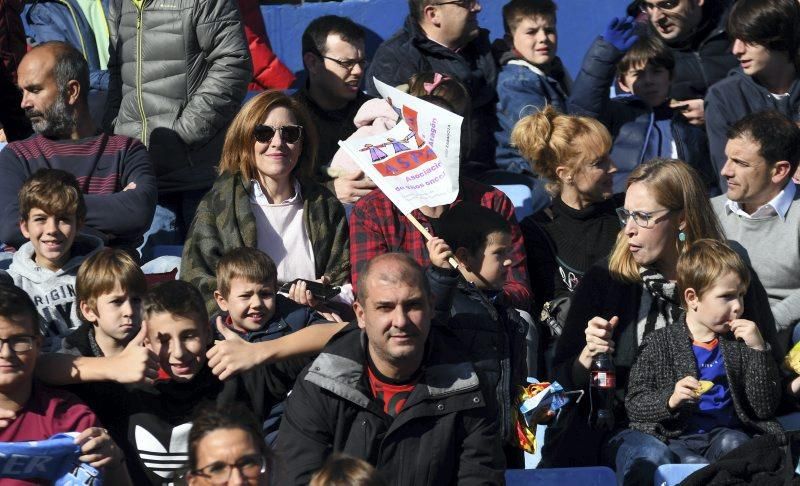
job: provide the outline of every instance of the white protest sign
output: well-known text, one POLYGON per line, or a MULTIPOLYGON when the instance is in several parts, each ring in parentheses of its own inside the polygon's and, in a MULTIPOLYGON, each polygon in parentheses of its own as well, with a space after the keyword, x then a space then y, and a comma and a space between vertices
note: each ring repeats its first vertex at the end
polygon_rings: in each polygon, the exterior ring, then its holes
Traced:
POLYGON ((442 108, 404 93, 375 79, 376 86, 381 94, 400 110, 403 119, 393 128, 382 134, 339 142, 339 144, 398 208, 401 212, 407 215, 421 206, 435 206, 451 204, 458 195, 459 187, 458 181, 460 144, 460 130, 462 118, 442 108))

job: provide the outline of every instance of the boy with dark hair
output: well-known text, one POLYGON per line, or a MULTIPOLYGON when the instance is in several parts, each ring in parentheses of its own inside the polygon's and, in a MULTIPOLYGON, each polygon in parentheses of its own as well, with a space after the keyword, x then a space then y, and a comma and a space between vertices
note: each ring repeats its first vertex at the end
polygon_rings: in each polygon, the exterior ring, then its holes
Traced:
MULTIPOLYGON (((79 432, 75 442, 81 446, 80 460, 98 468, 103 468, 104 480, 109 484, 131 484, 125 466, 124 457, 90 408, 68 392, 44 386, 34 379, 34 371, 42 344, 42 337, 39 331, 37 309, 24 291, 11 285, 0 284, 0 408, 14 417, 4 419, 9 423, 0 429, 0 442, 42 441, 58 433, 79 432)), ((52 474, 55 460, 45 461, 32 450, 30 456, 19 455, 5 463, 3 485, 45 484, 43 481, 27 477, 22 473, 38 470, 47 475, 52 474)))
POLYGON ((497 142, 496 161, 499 168, 516 173, 532 173, 531 166, 510 143, 511 132, 518 121, 526 115, 540 111, 548 104, 560 111, 567 112, 566 98, 569 94, 572 82, 560 59, 556 54, 558 42, 556 26, 556 4, 551 0, 512 0, 502 8, 505 32, 505 43, 509 49, 500 55, 499 62, 502 67, 498 76, 497 87, 498 98, 497 111, 500 130, 495 132, 497 142))
POLYGON ((647 336, 631 369, 628 390, 625 403, 632 430, 657 437, 664 443, 665 453, 652 456, 674 457, 675 462, 690 463, 712 462, 750 439, 753 434, 777 433, 783 430, 773 417, 781 398, 779 371, 755 322, 739 318, 743 312, 743 301, 750 279, 750 272, 742 259, 724 243, 707 239, 697 241, 680 256, 677 266, 677 279, 686 313, 680 322, 652 332, 647 336))
MULTIPOLYGON (((302 49, 303 63, 309 75, 304 85, 294 96, 307 107, 319 133, 319 144, 317 156, 320 166, 312 168, 313 178, 325 182, 330 181, 332 176, 326 170, 338 149, 338 141, 346 139, 355 132, 354 117, 364 103, 371 98, 361 91, 360 84, 366 68, 365 32, 363 28, 348 18, 332 15, 328 15, 313 19, 302 35, 302 49)), ((376 186, 359 171, 335 177, 333 187, 338 198, 344 202, 353 202, 354 198, 364 195, 376 186)))
POLYGON ((656 157, 678 158, 685 161, 698 170, 709 188, 715 185, 716 178, 709 162, 706 135, 702 129, 689 124, 681 114, 679 106, 670 106, 669 94, 675 63, 672 51, 656 36, 638 36, 633 18, 612 19, 601 38, 596 40, 586 55, 568 101, 570 113, 598 118, 610 130, 613 140, 611 157, 617 170, 614 176, 614 194, 625 192, 627 178, 633 169, 642 163, 656 157), (608 90, 616 76, 624 95, 609 100, 608 90))
POLYGON ((25 290, 38 308, 44 336, 43 351, 48 352, 59 349, 62 338, 80 325, 75 298, 75 279, 80 264, 89 256, 101 248, 103 244, 99 238, 79 233, 85 219, 86 205, 76 179, 72 174, 58 169, 40 169, 24 183, 19 193, 20 227, 22 234, 29 240, 14 255, 8 272, 17 286, 25 290))
POLYGON ((142 305, 143 319, 142 331, 130 342, 128 346, 145 346, 157 357, 159 365, 159 380, 152 386, 131 386, 117 402, 119 418, 116 433, 127 438, 124 446, 135 485, 149 484, 160 485, 172 482, 185 460, 192 413, 199 404, 207 402, 222 404, 241 402, 247 405, 262 422, 274 404, 285 397, 305 361, 290 361, 257 367, 230 380, 221 381, 214 376, 207 363, 206 352, 212 341, 205 304, 201 295, 191 284, 180 281, 169 281, 156 286, 145 294, 142 305))
MULTIPOLYGON (((529 325, 519 312, 504 300, 502 290, 510 263, 511 231, 508 223, 500 214, 476 204, 464 202, 453 207, 441 217, 437 230, 438 236, 427 243, 431 264, 426 273, 434 299, 434 310, 441 321, 454 331, 464 345, 464 350, 471 355, 478 370, 487 376, 481 379, 484 396, 494 405, 500 426, 499 432, 505 443, 508 468, 524 467, 521 450, 515 446, 514 409, 518 387, 526 384, 527 367, 526 335, 529 325), (453 255, 459 262, 458 270, 454 270, 448 260, 453 255)), ((537 349, 537 344, 528 349, 537 349)))
MULTIPOLYGON (((727 129, 745 115, 771 109, 776 110, 794 122, 800 121, 800 85, 797 66, 800 43, 800 7, 796 0, 738 0, 732 7, 728 21, 728 32, 733 41, 733 53, 739 61, 742 70, 732 70, 729 76, 711 87, 705 100, 706 126, 713 165, 718 175, 726 162, 725 152, 727 129)), ((719 183, 723 193, 727 188, 727 182, 724 176, 719 176, 719 183)))

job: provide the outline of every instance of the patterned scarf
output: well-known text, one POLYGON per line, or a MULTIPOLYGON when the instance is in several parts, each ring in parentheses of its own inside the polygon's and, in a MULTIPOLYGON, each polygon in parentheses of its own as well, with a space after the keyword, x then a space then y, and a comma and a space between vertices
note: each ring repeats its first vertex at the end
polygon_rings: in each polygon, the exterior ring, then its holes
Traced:
POLYGON ((646 292, 643 292, 639 307, 637 325, 637 345, 641 344, 645 336, 654 330, 662 328, 679 320, 682 312, 677 294, 676 283, 668 281, 656 270, 645 268, 640 268, 640 273, 646 292))

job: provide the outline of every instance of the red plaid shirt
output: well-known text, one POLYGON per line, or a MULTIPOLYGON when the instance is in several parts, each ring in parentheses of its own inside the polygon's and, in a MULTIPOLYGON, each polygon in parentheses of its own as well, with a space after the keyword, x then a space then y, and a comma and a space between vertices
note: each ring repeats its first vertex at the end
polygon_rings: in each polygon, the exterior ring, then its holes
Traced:
MULTIPOLYGON (((404 252, 409 254, 424 266, 429 265, 429 256, 427 251, 425 238, 378 188, 358 201, 353 208, 349 221, 350 229, 351 280, 355 291, 360 272, 367 261, 381 254, 392 252, 404 252)), ((511 255, 512 261, 504 288, 504 293, 514 307, 527 310, 530 306, 531 294, 527 271, 525 250, 522 235, 514 214, 514 206, 504 193, 494 188, 469 179, 462 179, 460 192, 453 204, 463 200, 474 202, 491 209, 506 217, 511 224, 512 240, 513 247, 511 255)), ((415 210, 411 213, 430 233, 435 233, 427 217, 420 210, 415 210)))

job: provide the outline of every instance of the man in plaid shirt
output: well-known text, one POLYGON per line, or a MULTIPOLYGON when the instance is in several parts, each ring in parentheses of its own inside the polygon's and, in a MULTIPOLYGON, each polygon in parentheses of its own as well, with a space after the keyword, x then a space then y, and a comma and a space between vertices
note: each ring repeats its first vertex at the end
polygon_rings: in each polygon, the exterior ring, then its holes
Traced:
MULTIPOLYGON (((367 261, 381 254, 392 252, 406 252, 422 265, 427 267, 429 260, 425 238, 378 188, 358 201, 355 205, 349 220, 352 279, 354 291, 357 285, 359 273, 367 261)), ((503 290, 503 295, 513 307, 528 311, 532 297, 528 278, 523 238, 514 214, 514 206, 504 193, 494 188, 463 177, 460 182, 460 191, 453 204, 462 201, 470 201, 491 209, 506 217, 511 225, 513 249, 511 255, 512 263, 508 270, 509 274, 503 290)), ((429 218, 418 209, 411 213, 430 233, 436 235, 436 218, 429 218)))

